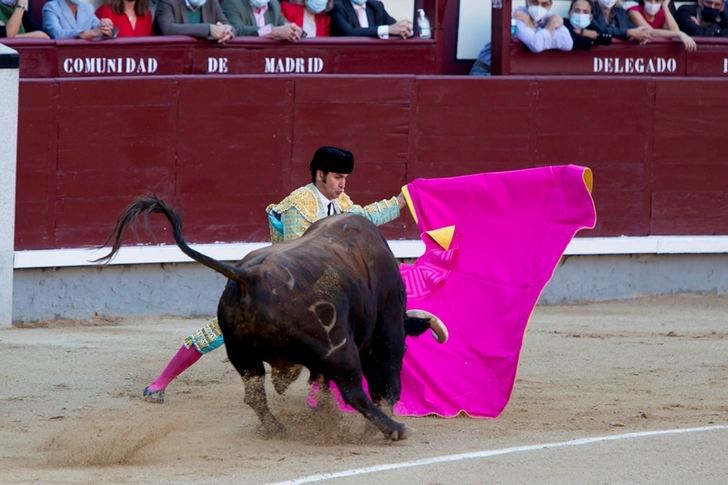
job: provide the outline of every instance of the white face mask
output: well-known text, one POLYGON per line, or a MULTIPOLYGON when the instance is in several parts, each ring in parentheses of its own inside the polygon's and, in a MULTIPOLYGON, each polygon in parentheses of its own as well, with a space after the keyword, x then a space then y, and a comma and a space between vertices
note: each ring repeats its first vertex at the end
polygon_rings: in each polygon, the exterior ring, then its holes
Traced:
POLYGON ((659 12, 662 7, 662 3, 651 3, 645 2, 644 5, 644 9, 647 14, 651 15, 655 15, 659 12))
POLYGON ((616 3, 617 0, 598 0, 598 3, 604 8, 609 8, 613 7, 616 3))
POLYGON ((581 29, 585 29, 591 22, 591 15, 587 13, 572 13, 570 17, 570 23, 575 27, 581 29))
POLYGON ((538 22, 547 14, 548 10, 540 5, 536 5, 532 6, 529 6, 527 10, 529 14, 534 21, 534 22, 538 22))
POLYGON ((202 6, 206 3, 206 0, 187 0, 190 6, 196 9, 201 7, 202 6))
POLYGON ((256 8, 261 8, 265 6, 269 3, 269 0, 250 0, 250 5, 256 8))

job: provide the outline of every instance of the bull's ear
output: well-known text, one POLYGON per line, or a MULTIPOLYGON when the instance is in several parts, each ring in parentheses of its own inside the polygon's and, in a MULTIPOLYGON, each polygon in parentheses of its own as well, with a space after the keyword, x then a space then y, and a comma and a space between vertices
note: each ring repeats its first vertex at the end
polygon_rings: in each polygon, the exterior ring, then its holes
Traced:
POLYGON ((422 334, 430 328, 430 318, 411 317, 409 316, 404 319, 405 334, 411 336, 418 336, 422 334))

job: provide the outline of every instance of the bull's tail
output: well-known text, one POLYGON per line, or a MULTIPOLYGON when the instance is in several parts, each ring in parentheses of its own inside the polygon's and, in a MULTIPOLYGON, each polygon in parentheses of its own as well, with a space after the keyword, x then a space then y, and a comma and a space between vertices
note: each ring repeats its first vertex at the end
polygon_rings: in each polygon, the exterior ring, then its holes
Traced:
POLYGON ((146 195, 138 198, 127 207, 120 215, 112 232, 102 246, 104 247, 113 242, 110 253, 92 261, 93 262, 105 264, 112 260, 121 247, 123 237, 129 227, 142 213, 162 213, 171 224, 175 241, 179 248, 188 256, 194 260, 233 280, 243 283, 245 281, 243 272, 237 268, 200 253, 189 246, 182 236, 181 231, 181 219, 178 213, 163 200, 154 195, 146 195))

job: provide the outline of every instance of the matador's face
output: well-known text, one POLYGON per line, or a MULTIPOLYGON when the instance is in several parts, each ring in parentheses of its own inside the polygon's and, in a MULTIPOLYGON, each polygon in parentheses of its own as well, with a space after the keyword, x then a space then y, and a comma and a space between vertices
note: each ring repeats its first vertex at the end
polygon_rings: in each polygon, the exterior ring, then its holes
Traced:
POLYGON ((329 199, 336 199, 345 191, 346 181, 349 174, 344 174, 333 172, 324 172, 318 169, 316 179, 316 185, 323 195, 329 199))

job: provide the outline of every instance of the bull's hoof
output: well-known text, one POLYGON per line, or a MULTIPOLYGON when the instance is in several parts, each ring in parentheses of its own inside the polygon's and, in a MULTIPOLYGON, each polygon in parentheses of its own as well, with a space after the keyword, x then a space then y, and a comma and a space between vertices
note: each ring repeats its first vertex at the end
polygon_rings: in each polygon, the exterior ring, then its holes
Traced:
POLYGON ((410 429, 403 425, 402 425, 401 429, 397 429, 391 432, 388 437, 392 441, 397 441, 404 440, 408 438, 410 434, 410 429))
POLYGON ((276 420, 271 420, 262 425, 261 431, 264 437, 269 438, 278 438, 286 436, 286 427, 276 420))
POLYGON ((165 391, 163 390, 153 391, 149 390, 149 387, 146 387, 143 392, 143 398, 145 401, 160 404, 164 403, 164 395, 165 391))

